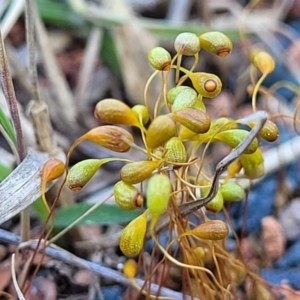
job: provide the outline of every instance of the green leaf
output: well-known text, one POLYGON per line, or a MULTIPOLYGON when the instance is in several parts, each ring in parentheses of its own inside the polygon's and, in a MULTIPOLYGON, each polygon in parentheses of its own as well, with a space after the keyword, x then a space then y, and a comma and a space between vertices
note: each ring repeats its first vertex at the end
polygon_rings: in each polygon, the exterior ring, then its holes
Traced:
POLYGON ((0 164, 0 182, 4 180, 11 172, 12 170, 8 167, 4 165, 0 164))
POLYGON ((41 197, 39 199, 34 202, 33 202, 31 206, 41 222, 44 222, 48 216, 48 212, 41 197))
MULTIPOLYGON (((132 220, 142 213, 139 210, 135 211, 125 211, 118 207, 119 206, 102 204, 96 210, 91 213, 80 222, 79 225, 102 225, 118 223, 124 223, 128 222, 132 220)), ((94 205, 85 203, 80 203, 74 205, 60 208, 55 215, 55 227, 66 227, 70 224, 77 219, 89 209, 94 205)))
POLYGON ((9 119, 4 112, 0 106, 0 122, 8 135, 13 143, 16 145, 16 138, 14 129, 9 119))

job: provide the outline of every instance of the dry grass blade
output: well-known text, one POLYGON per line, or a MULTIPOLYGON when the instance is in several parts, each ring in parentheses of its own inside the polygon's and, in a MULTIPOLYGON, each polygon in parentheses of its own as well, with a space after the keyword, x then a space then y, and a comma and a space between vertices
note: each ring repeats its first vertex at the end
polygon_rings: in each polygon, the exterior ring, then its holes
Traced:
POLYGON ((44 163, 49 159, 49 155, 33 151, 29 151, 28 155, 26 157, 22 163, 0 184, 0 195, 1 199, 0 216, 0 224, 11 218, 22 211, 36 200, 38 199, 41 193, 40 189, 41 183, 41 178, 40 173, 44 163))

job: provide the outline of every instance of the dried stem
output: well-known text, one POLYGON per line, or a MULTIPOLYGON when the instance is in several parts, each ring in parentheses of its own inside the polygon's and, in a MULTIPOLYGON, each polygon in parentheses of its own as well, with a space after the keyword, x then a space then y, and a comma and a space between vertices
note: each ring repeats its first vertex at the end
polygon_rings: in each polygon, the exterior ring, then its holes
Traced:
POLYGON ((10 73, 2 36, 0 30, 0 78, 2 83, 3 91, 5 96, 12 120, 13 125, 15 129, 16 135, 17 150, 19 155, 20 163, 25 158, 26 154, 24 144, 22 131, 17 102, 13 85, 10 73))

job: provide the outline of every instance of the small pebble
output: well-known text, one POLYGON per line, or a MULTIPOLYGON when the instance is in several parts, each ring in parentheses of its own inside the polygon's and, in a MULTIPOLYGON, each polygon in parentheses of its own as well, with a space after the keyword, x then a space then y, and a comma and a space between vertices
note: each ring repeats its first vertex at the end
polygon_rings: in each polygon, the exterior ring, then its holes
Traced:
POLYGON ((293 289, 300 290, 300 268, 279 269, 271 269, 267 268, 269 269, 262 269, 260 275, 266 280, 272 283, 279 285, 282 283, 286 283, 290 285, 293 289))
POLYGON ((284 230, 286 236, 288 240, 293 241, 299 237, 300 237, 300 213, 299 215, 300 209, 300 198, 296 198, 290 202, 288 206, 287 206, 279 212, 279 221, 281 224, 284 230))
POLYGON ((288 249, 280 259, 276 261, 275 266, 279 268, 286 268, 300 266, 300 240, 298 240, 292 245, 288 248, 288 249))

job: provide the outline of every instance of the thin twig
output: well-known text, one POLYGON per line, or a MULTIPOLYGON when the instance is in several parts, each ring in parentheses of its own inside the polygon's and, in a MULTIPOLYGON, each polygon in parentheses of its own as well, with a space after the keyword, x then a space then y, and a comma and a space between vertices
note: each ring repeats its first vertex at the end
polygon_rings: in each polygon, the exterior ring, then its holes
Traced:
MULTIPOLYGON (((110 280, 117 283, 128 286, 132 284, 130 280, 125 276, 121 273, 112 269, 99 265, 101 264, 91 262, 78 257, 62 249, 50 247, 46 248, 46 254, 51 257, 80 268, 86 268, 94 272, 102 277, 110 280)), ((151 294, 155 295, 158 291, 161 296, 171 297, 175 300, 179 300, 184 299, 189 300, 193 299, 187 295, 183 296, 182 293, 177 292, 160 286, 155 284, 147 285, 150 290, 151 294)), ((0 240, 7 242, 12 244, 19 245, 21 241, 19 236, 13 233, 0 229, 0 240)), ((35 249, 37 242, 35 241, 25 242, 31 249, 35 249)), ((144 281, 140 279, 136 279, 136 281, 140 286, 144 286, 144 281)), ((199 300, 200 299, 192 298, 195 300, 199 300)), ((42 251, 42 248, 39 250, 42 251)))

